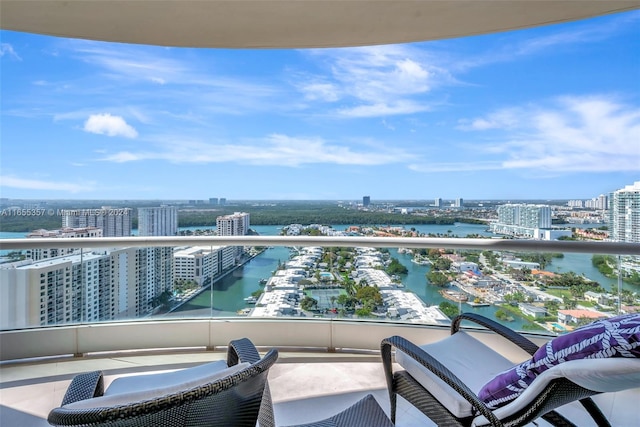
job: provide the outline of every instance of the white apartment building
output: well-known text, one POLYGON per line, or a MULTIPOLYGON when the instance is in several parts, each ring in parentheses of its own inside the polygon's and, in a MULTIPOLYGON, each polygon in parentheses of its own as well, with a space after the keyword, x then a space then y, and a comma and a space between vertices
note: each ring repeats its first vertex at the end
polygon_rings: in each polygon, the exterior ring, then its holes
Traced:
POLYGON ((138 236, 175 236, 178 232, 178 208, 174 206, 161 206, 159 207, 152 207, 138 208, 138 236))
MULTIPOLYGON (((95 227, 84 227, 82 228, 65 228, 54 230, 47 230, 43 229, 35 230, 28 234, 25 238, 75 238, 98 237, 103 237, 102 229, 95 227)), ((77 249, 71 248, 38 248, 26 250, 26 258, 31 259, 35 261, 50 258, 72 254, 77 249)))
POLYGON ((201 286, 208 285, 211 280, 223 271, 234 266, 235 262, 235 252, 234 247, 226 246, 198 246, 196 247, 178 248, 174 250, 173 259, 173 263, 174 275, 176 279, 193 280, 201 286))
POLYGON ((139 317, 151 312, 150 300, 165 290, 171 290, 173 281, 172 248, 124 248, 115 250, 87 251, 83 253, 37 261, 28 260, 0 265, 0 329, 9 329, 83 322, 91 322, 139 317))
POLYGON ((491 231, 495 233, 530 238, 541 238, 544 234, 539 230, 550 229, 552 224, 551 217, 551 208, 546 205, 514 204, 501 205, 497 207, 498 218, 497 222, 491 224, 491 231))
POLYGON ((609 224, 610 240, 620 242, 640 243, 640 181, 636 181, 634 184, 625 186, 624 188, 612 192, 609 197, 609 224))
POLYGON ((83 209, 61 210, 62 220, 62 228, 96 227, 102 229, 104 237, 127 237, 131 235, 131 208, 119 208, 103 207, 98 209, 83 209))
POLYGON ((217 233, 220 236, 238 236, 247 235, 250 228, 250 213, 236 212, 234 214, 217 217, 216 221, 217 233))

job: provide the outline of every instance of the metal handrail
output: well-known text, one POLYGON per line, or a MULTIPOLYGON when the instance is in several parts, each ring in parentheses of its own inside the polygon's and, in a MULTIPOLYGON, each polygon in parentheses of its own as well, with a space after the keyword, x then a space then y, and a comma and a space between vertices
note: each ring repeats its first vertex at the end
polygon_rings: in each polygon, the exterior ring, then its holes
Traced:
POLYGON ((90 238, 44 238, 0 239, 0 250, 40 249, 45 248, 108 248, 134 246, 139 247, 184 246, 311 246, 334 247, 352 247, 356 246, 377 248, 384 247, 467 249, 522 251, 539 252, 559 252, 628 255, 640 255, 640 243, 600 241, 557 241, 487 238, 450 238, 404 237, 316 236, 172 236, 170 237, 112 237, 90 238))

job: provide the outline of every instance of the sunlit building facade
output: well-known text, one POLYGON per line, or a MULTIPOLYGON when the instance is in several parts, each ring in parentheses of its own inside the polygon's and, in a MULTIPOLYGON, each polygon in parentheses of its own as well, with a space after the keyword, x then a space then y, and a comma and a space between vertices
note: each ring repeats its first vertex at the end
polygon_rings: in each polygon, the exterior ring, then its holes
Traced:
POLYGON ((613 192, 609 195, 609 223, 610 239, 614 241, 636 243, 640 243, 640 181, 636 181, 635 183, 613 192))

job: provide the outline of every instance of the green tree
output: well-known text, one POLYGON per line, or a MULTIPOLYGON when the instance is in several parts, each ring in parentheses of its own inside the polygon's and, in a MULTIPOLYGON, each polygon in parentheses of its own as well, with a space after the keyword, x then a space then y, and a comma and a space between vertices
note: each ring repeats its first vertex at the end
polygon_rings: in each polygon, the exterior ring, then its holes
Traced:
POLYGON ((301 300, 300 305, 302 309, 303 310, 308 311, 315 310, 317 307, 318 301, 312 297, 306 296, 301 300))
POLYGON ((439 271, 435 271, 431 270, 426 275, 426 277, 429 283, 436 286, 443 287, 447 285, 450 281, 448 276, 446 274, 439 271))
POLYGON ((452 318, 460 314, 458 307, 450 302, 444 301, 439 304, 439 308, 444 314, 450 318, 452 318))

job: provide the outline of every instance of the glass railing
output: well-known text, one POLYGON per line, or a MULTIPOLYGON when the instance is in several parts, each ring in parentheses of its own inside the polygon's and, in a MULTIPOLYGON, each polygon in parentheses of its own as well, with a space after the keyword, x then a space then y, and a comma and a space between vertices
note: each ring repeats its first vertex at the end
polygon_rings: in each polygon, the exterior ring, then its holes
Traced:
POLYGON ((0 329, 6 331, 55 326, 92 324, 108 322, 217 318, 354 320, 424 325, 446 325, 460 310, 477 312, 518 330, 552 334, 561 333, 598 318, 640 309, 640 245, 610 242, 521 240, 485 238, 376 237, 348 236, 315 237, 289 236, 253 236, 209 237, 145 237, 66 239, 0 239, 4 263, 0 264, 1 301, 0 329))

